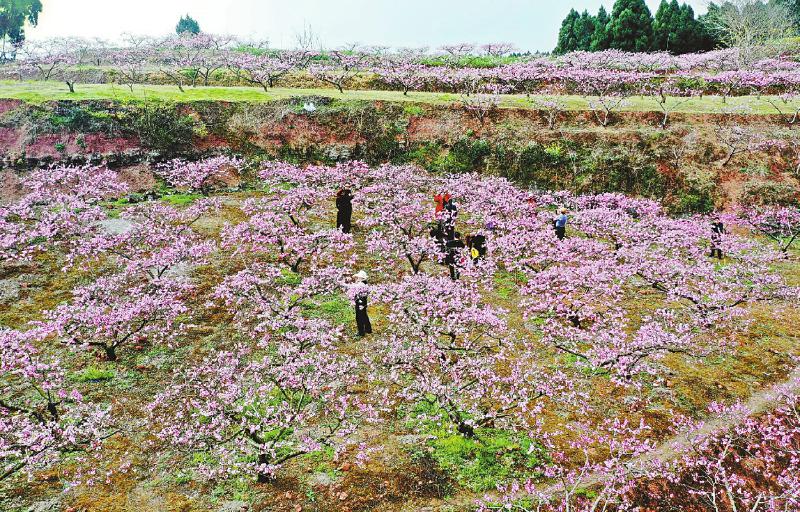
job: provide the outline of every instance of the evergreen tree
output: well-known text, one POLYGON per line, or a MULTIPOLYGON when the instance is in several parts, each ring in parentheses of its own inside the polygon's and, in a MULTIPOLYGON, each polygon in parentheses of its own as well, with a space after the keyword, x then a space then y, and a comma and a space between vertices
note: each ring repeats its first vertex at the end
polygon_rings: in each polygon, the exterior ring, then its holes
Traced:
POLYGON ((653 26, 653 19, 649 9, 643 0, 617 0, 612 11, 611 20, 608 26, 608 33, 609 47, 621 50, 635 52, 645 52, 650 50, 652 46, 653 26))
POLYGON ((605 8, 601 4, 601 6, 595 19, 595 29, 590 48, 591 51, 599 51, 609 49, 608 32, 607 27, 610 21, 610 18, 605 8))
POLYGON ((577 50, 590 51, 595 29, 596 31, 596 20, 586 9, 574 23, 574 31, 577 42, 577 50))
POLYGON ((176 27, 176 33, 181 34, 199 34, 201 31, 200 27, 197 21, 187 14, 185 17, 181 17, 176 27))
POLYGON ((670 50, 677 54, 708 51, 712 50, 718 46, 717 42, 709 33, 706 28, 700 20, 695 18, 695 14, 693 8, 687 4, 682 4, 679 11, 675 40, 670 50))
POLYGON ((687 4, 679 4, 677 0, 663 0, 656 14, 653 24, 653 50, 667 51, 675 54, 679 54, 711 50, 715 46, 702 23, 696 19, 692 7, 687 4))
POLYGON ((790 9, 796 16, 800 16, 800 0, 771 0, 784 5, 790 8, 790 9))
POLYGON ((575 9, 571 9, 567 16, 563 21, 559 33, 557 45, 553 53, 557 55, 561 55, 578 49, 578 40, 576 36, 575 29, 576 22, 579 22, 580 18, 579 14, 575 9))
POLYGON ((713 2, 710 2, 707 7, 707 12, 699 17, 698 22, 700 26, 700 40, 698 47, 703 51, 712 50, 724 46, 722 42, 722 34, 716 28, 712 20, 719 15, 720 6, 713 2))
POLYGON ((38 18, 43 6, 41 0, 0 0, 0 63, 8 59, 12 59, 16 48, 24 42, 25 38, 25 22, 29 23, 33 26, 37 26, 38 18))
POLYGON ((722 42, 718 33, 711 28, 704 20, 703 15, 697 18, 698 26, 698 43, 697 45, 698 51, 708 51, 716 49, 723 46, 722 42))
POLYGON ((669 51, 674 52, 680 15, 680 7, 677 0, 668 1, 662 0, 656 13, 653 23, 653 40, 652 49, 658 51, 669 51))

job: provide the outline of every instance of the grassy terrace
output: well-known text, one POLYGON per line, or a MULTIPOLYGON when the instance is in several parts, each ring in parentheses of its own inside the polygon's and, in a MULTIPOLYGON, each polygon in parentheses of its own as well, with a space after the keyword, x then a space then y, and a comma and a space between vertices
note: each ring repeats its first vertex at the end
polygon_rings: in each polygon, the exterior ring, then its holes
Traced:
MULTIPOLYGON (((343 95, 334 89, 298 89, 276 88, 267 93, 263 89, 252 87, 186 87, 183 93, 174 86, 142 85, 134 87, 133 93, 125 86, 110 84, 77 84, 75 93, 71 94, 62 82, 14 81, 0 81, 0 99, 15 99, 35 103, 57 100, 112 100, 125 101, 166 100, 182 102, 206 101, 253 102, 266 102, 294 97, 315 95, 347 100, 413 102, 437 105, 449 105, 460 101, 460 95, 443 93, 410 92, 407 96, 397 91, 362 90, 346 91, 343 95)), ((768 102, 768 98, 750 96, 729 98, 725 104, 721 97, 708 96, 701 98, 695 98, 678 106, 673 112, 702 114, 707 113, 719 113, 724 108, 747 107, 743 113, 764 114, 777 114, 776 109, 768 102)), ((637 96, 629 99, 628 105, 618 110, 638 112, 661 111, 654 98, 637 96)), ((503 95, 501 106, 507 108, 534 108, 524 95, 503 95)), ((567 110, 588 110, 591 97, 565 95, 567 110)), ((800 100, 786 104, 786 111, 800 107, 800 100)))

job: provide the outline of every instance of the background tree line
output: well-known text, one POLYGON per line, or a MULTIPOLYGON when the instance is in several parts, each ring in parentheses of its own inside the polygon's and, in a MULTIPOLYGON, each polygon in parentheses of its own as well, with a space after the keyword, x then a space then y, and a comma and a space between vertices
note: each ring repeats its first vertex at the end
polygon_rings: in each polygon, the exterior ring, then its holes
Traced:
MULTIPOLYGON (((718 5, 712 1, 709 5, 707 14, 697 17, 690 5, 673 0, 662 0, 656 14, 652 15, 644 0, 616 0, 610 15, 602 5, 596 16, 585 10, 581 14, 573 8, 562 22, 554 54, 563 54, 575 51, 597 51, 615 49, 632 52, 665 51, 675 54, 707 51, 720 47, 737 45, 728 37, 731 17, 748 26, 759 24, 759 20, 768 20, 772 27, 776 26, 775 20, 785 20, 793 29, 800 18, 800 0, 728 0, 718 5)), ((774 32, 773 37, 791 36, 786 29, 779 34, 774 32)))

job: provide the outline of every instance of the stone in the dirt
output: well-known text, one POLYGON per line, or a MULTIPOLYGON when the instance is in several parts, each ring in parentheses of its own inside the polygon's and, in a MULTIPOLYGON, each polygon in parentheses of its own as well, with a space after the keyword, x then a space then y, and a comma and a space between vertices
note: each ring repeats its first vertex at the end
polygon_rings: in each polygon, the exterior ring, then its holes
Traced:
POLYGON ((229 501, 223 503, 218 512, 243 512, 248 510, 249 506, 246 502, 240 501, 229 501))
POLYGON ((0 279, 0 303, 5 303, 10 302, 18 298, 19 296, 21 286, 18 278, 9 278, 7 279, 0 279))
POLYGON ((329 474, 324 472, 313 473, 309 478, 309 484, 312 486, 330 486, 335 482, 335 478, 329 474))
POLYGON ((60 498, 51 498, 53 499, 42 501, 36 502, 27 509, 27 512, 53 512, 61 510, 60 503, 60 498))
POLYGON ((194 266, 188 263, 182 262, 170 267, 165 273, 164 271, 163 277, 168 278, 173 278, 186 277, 190 276, 194 266))
POLYGON ((111 235, 118 235, 123 234, 131 230, 135 226, 131 221, 124 219, 105 219, 97 223, 104 233, 111 235))
POLYGON ((16 278, 0 279, 0 304, 9 303, 19 298, 20 290, 20 284, 19 279, 16 278))
POLYGON ((405 445, 419 445, 423 444, 431 438, 431 436, 427 436, 419 435, 408 434, 397 437, 399 443, 405 445))

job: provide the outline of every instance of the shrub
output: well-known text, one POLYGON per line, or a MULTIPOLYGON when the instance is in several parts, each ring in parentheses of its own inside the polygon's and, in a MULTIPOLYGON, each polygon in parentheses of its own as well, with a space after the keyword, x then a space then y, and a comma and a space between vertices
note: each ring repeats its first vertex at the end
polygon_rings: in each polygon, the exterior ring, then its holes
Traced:
POLYGON ((431 163, 431 169, 435 171, 447 173, 463 173, 482 170, 485 166, 485 159, 490 155, 492 151, 490 143, 484 139, 474 140, 466 137, 462 137, 455 142, 447 153, 442 155, 431 163))
POLYGON ((403 110, 405 115, 409 117, 416 116, 420 116, 424 115, 425 111, 421 106, 412 104, 410 105, 406 105, 403 110))
POLYGON ((677 200, 671 209, 674 213, 688 214, 689 213, 707 213, 712 212, 715 206, 714 195, 716 175, 711 171, 693 166, 688 166, 681 171, 680 178, 680 184, 677 191, 677 200))
POLYGON ((137 112, 133 116, 133 130, 140 140, 143 147, 161 152, 166 155, 184 153, 190 149, 195 135, 196 121, 192 116, 181 114, 175 105, 164 103, 147 103, 137 112))
POLYGON ((508 177, 525 185, 533 184, 545 188, 557 188, 561 182, 569 182, 566 186, 571 186, 572 176, 564 176, 564 169, 567 169, 571 162, 571 157, 575 150, 567 143, 562 142, 555 145, 546 146, 536 143, 530 143, 518 151, 518 162, 517 166, 510 167, 511 172, 505 171, 508 177))
POLYGON ((709 213, 714 210, 714 201, 708 193, 689 191, 691 192, 681 192, 679 195, 678 200, 675 206, 672 210, 676 213, 709 213))
POLYGON ((754 205, 791 205, 796 204, 800 195, 800 190, 793 184, 786 182, 780 182, 756 179, 748 181, 744 184, 741 201, 742 204, 754 205))
POLYGON ((433 168, 433 162, 442 157, 444 150, 442 146, 438 143, 433 141, 413 145, 406 153, 404 157, 405 162, 414 163, 424 168, 429 169, 433 168))
POLYGON ((103 106, 93 103, 88 104, 62 101, 55 105, 47 120, 47 131, 57 132, 64 130, 80 133, 105 133, 112 136, 118 129, 115 112, 103 106))
POLYGON ((648 197, 658 197, 663 195, 665 185, 663 176, 659 173, 655 164, 637 147, 617 146, 613 148, 600 148, 592 152, 583 168, 587 171, 589 175, 585 186, 576 191, 581 193, 622 192, 631 195, 638 195, 648 197))

